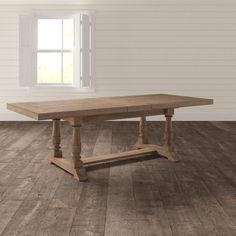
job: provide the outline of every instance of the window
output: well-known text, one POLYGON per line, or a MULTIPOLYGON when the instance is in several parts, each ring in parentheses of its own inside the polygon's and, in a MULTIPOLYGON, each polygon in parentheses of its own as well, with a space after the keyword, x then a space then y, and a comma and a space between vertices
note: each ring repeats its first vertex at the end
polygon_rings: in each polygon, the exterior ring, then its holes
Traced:
POLYGON ((93 32, 94 22, 92 14, 88 13, 80 13, 75 15, 53 14, 30 16, 20 16, 20 36, 19 69, 20 85, 29 87, 38 86, 47 86, 51 85, 62 86, 75 86, 79 88, 91 89, 93 87, 94 71, 94 53, 93 32))
POLYGON ((74 38, 74 23, 73 19, 38 19, 37 22, 37 84, 73 84, 73 60, 74 38))

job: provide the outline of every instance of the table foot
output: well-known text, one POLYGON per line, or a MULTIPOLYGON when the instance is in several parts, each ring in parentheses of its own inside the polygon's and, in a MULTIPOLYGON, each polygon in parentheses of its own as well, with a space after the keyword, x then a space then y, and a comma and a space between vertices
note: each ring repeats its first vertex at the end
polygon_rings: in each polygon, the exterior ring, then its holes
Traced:
POLYGON ((140 144, 136 146, 138 147, 136 148, 142 149, 149 148, 156 152, 162 156, 168 159, 168 160, 175 161, 173 162, 179 161, 179 159, 175 152, 173 151, 169 151, 165 146, 161 146, 152 144, 140 144))

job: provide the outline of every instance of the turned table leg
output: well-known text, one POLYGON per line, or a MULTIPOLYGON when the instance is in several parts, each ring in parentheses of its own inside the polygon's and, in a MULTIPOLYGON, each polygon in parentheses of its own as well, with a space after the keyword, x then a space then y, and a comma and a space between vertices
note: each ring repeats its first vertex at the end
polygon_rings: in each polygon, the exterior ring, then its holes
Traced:
POLYGON ((52 152, 52 157, 59 158, 63 157, 62 156, 62 153, 60 143, 61 143, 60 130, 60 120, 58 119, 54 119, 53 121, 52 138, 53 149, 52 152))
POLYGON ((147 132, 146 117, 144 116, 140 118, 139 127, 139 134, 138 139, 136 143, 136 147, 137 146, 141 144, 147 144, 148 142, 147 135, 146 130, 147 132))
POLYGON ((72 126, 73 130, 72 145, 72 151, 74 170, 75 170, 74 177, 80 181, 85 181, 88 179, 86 171, 83 165, 83 163, 81 159, 81 147, 80 130, 80 125, 78 124, 73 124, 72 126))
POLYGON ((169 153, 167 157, 169 159, 175 161, 179 160, 178 159, 175 154, 174 151, 173 134, 172 119, 173 113, 174 115, 174 110, 172 109, 167 109, 165 113, 166 120, 165 124, 164 141, 164 147, 168 152, 169 153))

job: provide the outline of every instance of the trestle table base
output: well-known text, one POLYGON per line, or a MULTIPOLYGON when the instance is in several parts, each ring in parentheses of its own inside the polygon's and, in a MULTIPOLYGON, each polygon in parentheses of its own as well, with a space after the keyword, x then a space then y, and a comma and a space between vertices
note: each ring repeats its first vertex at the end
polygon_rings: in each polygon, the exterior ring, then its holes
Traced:
POLYGON ((134 144, 135 149, 133 150, 117 153, 113 153, 104 155, 92 156, 94 157, 81 158, 81 145, 80 132, 81 120, 76 118, 70 118, 66 119, 71 125, 73 129, 72 146, 72 160, 68 160, 63 157, 60 144, 61 137, 60 132, 60 119, 53 119, 53 127, 52 138, 53 148, 52 153, 49 159, 51 163, 61 168, 74 176, 77 180, 82 181, 87 181, 88 179, 86 167, 93 165, 104 163, 137 158, 142 155, 151 154, 159 154, 169 160, 174 161, 179 161, 174 151, 172 122, 171 119, 174 113, 174 109, 167 109, 164 113, 166 119, 165 126, 164 141, 164 145, 160 146, 152 144, 148 144, 148 139, 146 129, 146 117, 142 116, 140 119, 139 130, 139 134, 138 139, 135 145, 134 144))

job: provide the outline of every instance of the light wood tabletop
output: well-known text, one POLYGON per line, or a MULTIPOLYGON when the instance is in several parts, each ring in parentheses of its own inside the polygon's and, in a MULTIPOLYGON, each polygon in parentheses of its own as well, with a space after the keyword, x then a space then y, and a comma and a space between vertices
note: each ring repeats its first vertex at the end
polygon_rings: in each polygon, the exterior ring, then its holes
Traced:
POLYGON ((152 94, 150 95, 145 95, 110 97, 90 98, 82 99, 66 100, 50 101, 36 102, 14 103, 10 103, 6 105, 8 109, 35 119, 39 120, 61 118, 77 116, 83 117, 84 116, 91 116, 103 114, 109 114, 131 112, 144 111, 148 111, 160 109, 165 109, 182 107, 202 105, 208 105, 213 103, 212 99, 199 98, 193 97, 182 96, 163 94, 152 94))

